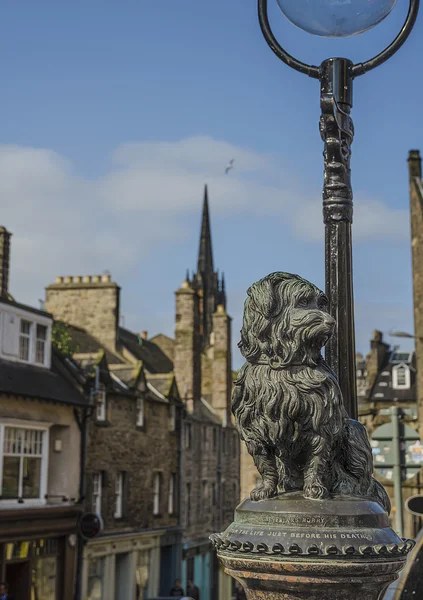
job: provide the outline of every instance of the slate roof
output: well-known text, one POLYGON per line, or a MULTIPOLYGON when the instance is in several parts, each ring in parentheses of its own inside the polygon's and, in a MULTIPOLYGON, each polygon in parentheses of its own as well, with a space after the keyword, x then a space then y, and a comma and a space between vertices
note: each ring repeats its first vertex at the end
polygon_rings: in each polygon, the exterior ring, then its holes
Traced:
POLYGON ((72 384, 72 374, 65 375, 65 371, 70 369, 65 364, 62 358, 58 357, 56 353, 52 353, 52 366, 51 370, 21 363, 2 360, 0 360, 0 392, 11 395, 27 397, 58 402, 65 404, 82 406, 88 404, 88 398, 78 391, 77 386, 72 384))
POLYGON ((33 307, 16 302, 10 295, 8 298, 1 297, 0 302, 3 304, 12 306, 21 309, 25 310, 27 312, 35 314, 52 319, 52 314, 40 309, 37 309, 33 307))
POLYGON ((117 355, 108 350, 94 337, 81 328, 70 325, 67 327, 72 339, 72 344, 76 349, 75 353, 90 354, 97 354, 100 350, 104 350, 105 352, 108 364, 124 364, 124 361, 117 355))
POLYGON ((159 393, 166 397, 168 396, 170 389, 171 384, 173 380, 173 375, 169 375, 165 376, 159 375, 149 374, 148 378, 148 382, 150 382, 159 393))
POLYGON ((380 370, 378 374, 374 385, 370 393, 369 398, 370 402, 385 402, 389 403, 400 402, 416 402, 417 397, 416 380, 416 370, 415 353, 404 353, 403 359, 407 354, 411 358, 407 360, 399 360, 398 355, 395 351, 390 354, 380 370), (393 368, 400 364, 406 364, 410 369, 410 389, 394 389, 392 383, 393 376, 392 373, 393 368))
POLYGON ((174 370, 172 362, 169 358, 157 345, 150 341, 142 339, 135 334, 123 328, 119 328, 119 343, 123 345, 136 359, 142 361, 146 370, 151 374, 160 373, 169 373, 174 370))

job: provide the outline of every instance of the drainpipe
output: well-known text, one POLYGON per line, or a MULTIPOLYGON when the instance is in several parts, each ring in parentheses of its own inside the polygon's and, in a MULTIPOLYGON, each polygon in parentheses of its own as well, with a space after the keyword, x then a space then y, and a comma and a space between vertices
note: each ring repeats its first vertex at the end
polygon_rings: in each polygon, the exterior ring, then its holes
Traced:
MULTIPOLYGON (((92 417, 93 411, 95 390, 91 389, 89 397, 89 407, 84 409, 82 419, 81 419, 75 410, 76 419, 80 432, 80 470, 79 493, 79 503, 84 505, 86 492, 86 466, 87 444, 88 418, 92 417)), ((82 583, 83 561, 83 556, 85 544, 85 540, 78 533, 77 538, 77 559, 75 585, 75 591, 74 600, 82 600, 82 583)), ((97 374, 98 366, 96 372, 96 381, 98 376, 97 374)), ((96 383, 96 389, 99 387, 96 383)))
MULTIPOLYGON (((85 479, 86 452, 87 444, 87 412, 85 409, 83 419, 78 422, 81 434, 80 457, 80 472, 79 495, 79 503, 84 503, 86 490, 85 479)), ((82 581, 83 559, 83 554, 85 543, 83 538, 78 533, 77 538, 77 562, 76 569, 75 592, 74 600, 82 600, 82 581)))

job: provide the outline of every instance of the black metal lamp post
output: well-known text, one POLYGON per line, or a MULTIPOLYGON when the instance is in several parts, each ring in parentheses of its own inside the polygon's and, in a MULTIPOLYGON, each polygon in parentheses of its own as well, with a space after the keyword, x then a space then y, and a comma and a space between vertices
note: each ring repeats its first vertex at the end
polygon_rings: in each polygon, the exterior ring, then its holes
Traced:
MULTIPOLYGON (((324 160, 323 215, 325 226, 326 291, 330 304, 330 312, 337 322, 338 332, 326 346, 326 360, 338 376, 346 408, 351 418, 357 418, 354 317, 352 269, 352 241, 351 230, 353 214, 353 198, 350 173, 350 159, 354 130, 350 114, 353 96, 353 79, 383 64, 402 46, 410 34, 417 18, 420 0, 411 0, 406 20, 396 39, 378 55, 363 63, 354 64, 346 58, 332 58, 323 62, 320 67, 303 63, 292 56, 278 43, 270 27, 267 9, 268 0, 258 0, 259 22, 266 41, 277 57, 292 68, 321 81, 321 108, 320 131, 324 144, 324 160)), ((313 34, 328 37, 344 37, 366 31, 386 18, 398 0, 277 0, 282 11, 289 20, 299 27, 313 34)))

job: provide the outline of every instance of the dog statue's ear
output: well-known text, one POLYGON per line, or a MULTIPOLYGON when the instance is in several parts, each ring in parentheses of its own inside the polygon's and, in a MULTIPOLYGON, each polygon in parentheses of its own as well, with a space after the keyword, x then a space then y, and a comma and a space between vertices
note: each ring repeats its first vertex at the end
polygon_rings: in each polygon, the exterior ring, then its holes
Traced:
POLYGON ((254 305, 257 312, 267 319, 271 319, 274 315, 275 307, 279 304, 275 295, 276 289, 276 282, 272 276, 269 276, 257 282, 250 287, 247 293, 254 305))
POLYGON ((280 310, 280 300, 276 295, 278 284, 281 280, 280 276, 276 281, 275 277, 269 276, 251 286, 247 292, 248 296, 245 302, 244 310, 243 327, 241 331, 241 339, 239 346, 242 354, 248 361, 253 362, 259 358, 262 354, 268 354, 271 341, 269 335, 273 318, 280 310))

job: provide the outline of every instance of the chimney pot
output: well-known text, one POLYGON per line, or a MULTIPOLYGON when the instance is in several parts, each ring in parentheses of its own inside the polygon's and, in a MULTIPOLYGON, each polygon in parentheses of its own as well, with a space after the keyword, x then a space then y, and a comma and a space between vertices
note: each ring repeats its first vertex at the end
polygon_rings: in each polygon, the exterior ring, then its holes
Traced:
POLYGON ((62 284, 63 282, 63 277, 59 276, 57 276, 56 279, 56 283, 58 284, 62 284))
POLYGON ((72 277, 70 276, 65 276, 64 279, 63 278, 65 284, 69 284, 72 283, 72 277))
POLYGON ((86 275, 82 277, 82 282, 85 283, 90 283, 91 281, 91 277, 87 275, 86 275))
POLYGON ((148 331, 145 331, 145 330, 141 332, 141 337, 143 340, 147 340, 148 338, 148 331))
POLYGON ((92 283, 99 283, 101 280, 101 276, 99 275, 94 275, 93 277, 92 275, 91 281, 92 279, 92 283))

